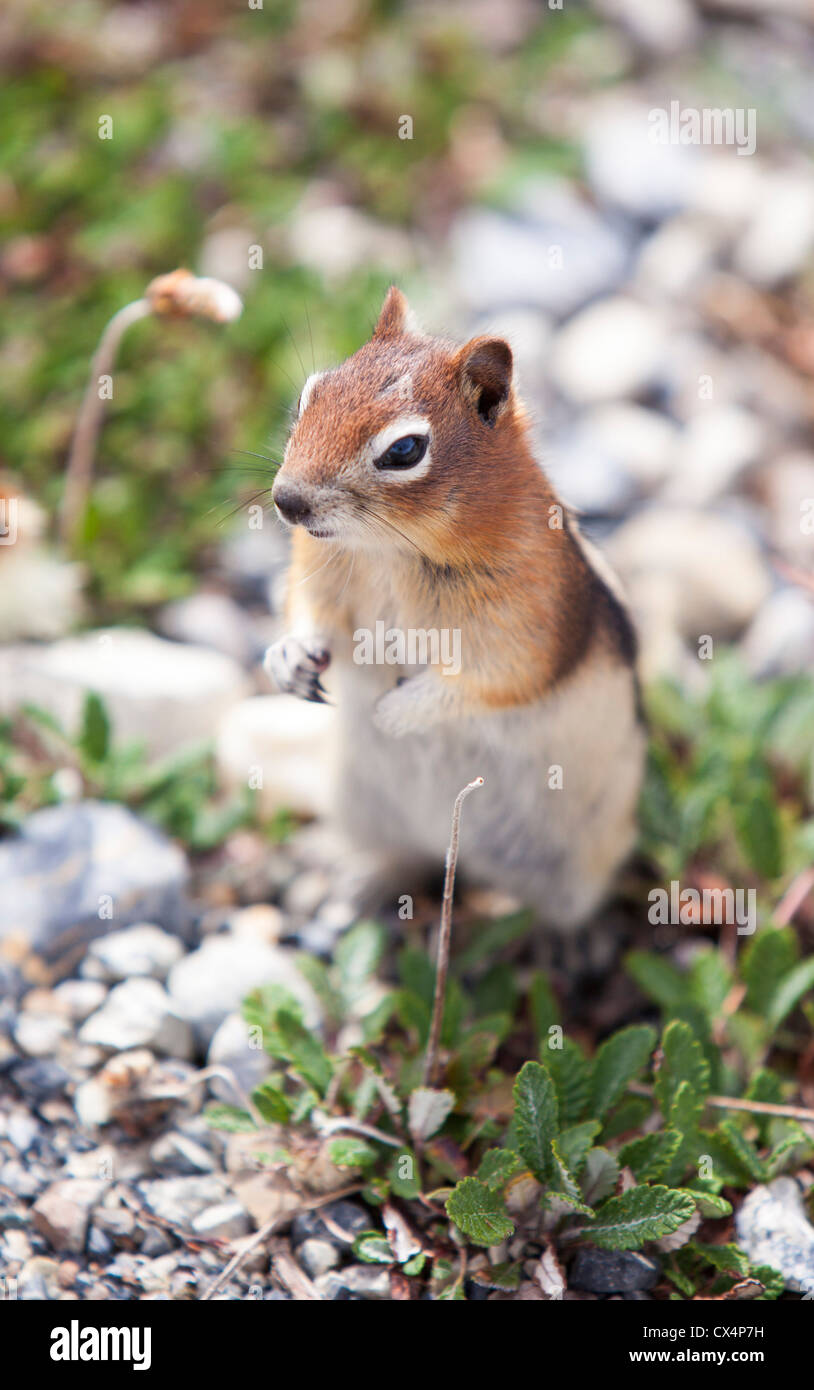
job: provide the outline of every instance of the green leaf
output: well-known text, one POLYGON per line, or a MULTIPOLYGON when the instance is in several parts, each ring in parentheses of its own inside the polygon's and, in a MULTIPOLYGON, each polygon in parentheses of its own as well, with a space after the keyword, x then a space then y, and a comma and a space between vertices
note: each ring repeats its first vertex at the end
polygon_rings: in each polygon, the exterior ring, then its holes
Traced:
POLYGON ((332 1141, 329 1146, 329 1156, 332 1163, 339 1168, 364 1169, 373 1165, 378 1157, 377 1151, 362 1139, 355 1136, 343 1136, 332 1141))
POLYGON ((814 957, 810 957, 793 968, 778 984, 772 994, 768 1003, 766 1017, 772 1031, 776 1029, 786 1016, 797 1006, 804 995, 814 988, 814 957))
POLYGON ((529 991, 529 998, 535 1034, 540 1046, 544 1046, 548 1041, 550 1028, 560 1024, 560 1011, 556 998, 546 977, 541 973, 535 973, 529 991))
POLYGON ((743 954, 741 973, 748 987, 745 1002, 747 1008, 762 1016, 767 1012, 771 999, 776 993, 781 981, 791 972, 798 960, 799 948, 796 936, 792 928, 759 927, 743 954))
POLYGON ((569 1169, 558 1146, 557 1140, 551 1140, 551 1153, 552 1157, 550 1186, 549 1190, 566 1196, 576 1202, 582 1202, 582 1193, 577 1181, 569 1169))
POLYGON ((750 1273, 750 1264, 747 1255, 735 1245, 731 1243, 715 1245, 694 1241, 693 1248, 709 1263, 715 1268, 723 1272, 728 1272, 741 1277, 747 1277, 750 1273))
POLYGON ((421 1188, 418 1178, 418 1165, 414 1154, 410 1149, 406 1148, 394 1156, 388 1170, 388 1178, 390 1186, 394 1195, 405 1200, 413 1200, 420 1196, 421 1188))
POLYGON ((588 1152, 601 1128, 600 1122, 590 1120, 570 1127, 561 1131, 557 1142, 560 1153, 569 1170, 577 1176, 582 1171, 588 1152))
POLYGON ((498 952, 515 941, 523 938, 528 935, 532 922, 532 914, 525 909, 491 921, 474 931, 470 942, 455 960, 456 971, 460 974, 466 973, 485 961, 493 961, 498 952))
POLYGON ((285 1124, 289 1120, 292 1108, 288 1100, 280 1089, 265 1081, 251 1092, 252 1101, 263 1119, 268 1123, 276 1123, 285 1124))
POLYGON ((85 698, 82 713, 80 732, 78 738, 78 747, 84 757, 93 762, 102 762, 109 751, 110 735, 110 724, 104 703, 96 693, 88 692, 85 698))
POLYGON ((706 1219, 727 1217, 732 1214, 732 1205, 725 1198, 707 1191, 702 1190, 690 1183, 683 1189, 689 1191, 695 1201, 700 1214, 706 1219))
POLYGON ((766 1169, 755 1147, 745 1136, 735 1121, 728 1118, 719 1123, 718 1132, 732 1156, 736 1164, 747 1178, 760 1182, 765 1182, 767 1176, 766 1169))
POLYGON ((489 1188, 495 1190, 501 1189, 512 1175, 521 1167, 520 1160, 517 1154, 511 1150, 506 1149, 494 1148, 485 1153, 477 1169, 477 1178, 489 1188))
POLYGON ((249 1111, 225 1104, 213 1104, 206 1107, 204 1114, 207 1121, 213 1128, 235 1133, 246 1132, 257 1132, 257 1126, 249 1111))
POLYGON ((591 1098, 591 1113, 602 1118, 620 1098, 629 1082, 644 1068, 656 1044, 656 1034, 654 1029, 647 1025, 633 1025, 614 1034, 601 1045, 596 1054, 593 1068, 591 1098))
POLYGON ((689 972, 689 991, 691 999, 711 1020, 717 1018, 721 1008, 731 989, 733 977, 731 969, 719 951, 711 949, 701 951, 693 958, 689 972))
POLYGON ((276 1015, 275 1028, 283 1055, 301 1076, 313 1086, 322 1097, 325 1093, 333 1076, 333 1067, 316 1036, 310 1031, 291 1013, 284 1009, 276 1015))
POLYGON ((584 1113, 590 1099, 591 1066, 579 1045, 572 1039, 565 1037, 560 1048, 542 1046, 541 1059, 551 1074, 558 1100, 560 1123, 565 1126, 575 1123, 584 1113))
POLYGON ((558 1128, 557 1097, 552 1079, 546 1068, 539 1063, 530 1060, 523 1067, 517 1077, 514 1088, 515 1111, 514 1118, 519 1151, 532 1173, 539 1181, 544 1182, 551 1168, 551 1142, 556 1136, 558 1128))
POLYGON ((384 947, 384 929, 377 923, 370 921, 359 921, 339 939, 334 955, 343 997, 348 1005, 353 1003, 361 990, 375 973, 384 947))
POLYGON ((699 1115, 709 1090, 709 1068, 702 1049, 689 1026, 681 1020, 675 1020, 666 1026, 662 1041, 662 1057, 654 1078, 654 1089, 657 1101, 666 1121, 670 1123, 670 1106, 679 1087, 684 1081, 688 1084, 697 1102, 699 1115))
POLYGON ((783 871, 782 839, 780 818, 771 784, 761 782, 750 786, 745 795, 745 800, 737 800, 733 807, 733 815, 738 841, 749 866, 763 878, 775 880, 783 871))
POLYGON ((446 1212, 460 1231, 476 1244, 487 1246, 497 1245, 514 1233, 514 1225, 508 1215, 502 1196, 475 1178, 465 1178, 456 1185, 445 1204, 446 1212))
POLYGON ((619 1166, 614 1156, 604 1147, 598 1146, 589 1150, 580 1180, 581 1190, 587 1203, 594 1205, 602 1201, 614 1191, 619 1175, 619 1166))
POLYGON ((618 1154, 619 1164, 630 1168, 638 1182, 651 1181, 662 1176, 682 1145, 682 1134, 673 1129, 666 1129, 634 1139, 622 1147, 618 1154))
POLYGON ((650 1240, 660 1239, 676 1230, 694 1214, 695 1204, 689 1193, 660 1186, 637 1186, 618 1196, 609 1198, 596 1213, 596 1218, 588 1230, 591 1243, 605 1249, 637 1249, 650 1240))
POLYGON ((665 1011, 669 1011, 686 1001, 688 994, 688 982, 686 976, 664 957, 651 952, 633 951, 628 954, 625 962, 627 970, 643 993, 660 1005, 665 1011))
POLYGON ((352 1249, 357 1258, 368 1263, 391 1264, 395 1262, 396 1257, 386 1237, 376 1230, 361 1232, 354 1240, 352 1249))

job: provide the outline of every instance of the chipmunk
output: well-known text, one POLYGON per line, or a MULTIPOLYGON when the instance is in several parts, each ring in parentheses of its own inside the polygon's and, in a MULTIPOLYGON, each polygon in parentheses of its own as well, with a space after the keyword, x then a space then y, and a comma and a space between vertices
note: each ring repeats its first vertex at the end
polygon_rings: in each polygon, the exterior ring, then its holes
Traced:
POLYGON ((288 580, 290 633, 266 652, 266 669, 281 690, 319 702, 330 692, 339 720, 339 763, 335 796, 335 818, 352 843, 375 854, 382 881, 402 893, 422 870, 437 871, 448 843, 450 808, 461 786, 482 775, 486 788, 467 802, 458 870, 471 882, 505 891, 532 908, 539 922, 560 929, 576 928, 598 907, 633 843, 645 741, 638 703, 633 629, 609 573, 556 495, 530 448, 528 418, 512 384, 512 349, 500 338, 479 335, 462 346, 421 333, 399 288, 391 286, 370 340, 339 367, 308 377, 272 493, 277 513, 295 532, 288 580), (456 633, 461 660, 433 664, 401 634, 456 633), (386 659, 369 664, 371 632, 387 637, 386 659))

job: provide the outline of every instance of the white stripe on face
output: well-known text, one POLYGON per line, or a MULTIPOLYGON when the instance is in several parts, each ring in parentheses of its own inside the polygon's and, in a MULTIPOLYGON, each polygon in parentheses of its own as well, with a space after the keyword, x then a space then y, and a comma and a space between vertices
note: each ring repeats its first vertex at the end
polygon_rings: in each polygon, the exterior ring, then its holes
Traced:
POLYGON ((325 374, 325 372, 317 372, 310 375, 307 379, 303 387, 299 400, 298 416, 301 416, 307 407, 313 389, 317 383, 325 374))

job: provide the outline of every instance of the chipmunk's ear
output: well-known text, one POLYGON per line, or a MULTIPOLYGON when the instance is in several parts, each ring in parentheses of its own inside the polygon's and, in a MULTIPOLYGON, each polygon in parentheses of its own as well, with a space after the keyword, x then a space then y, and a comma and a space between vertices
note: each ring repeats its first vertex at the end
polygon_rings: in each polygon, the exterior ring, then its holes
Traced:
POLYGON ((474 406, 482 420, 489 425, 494 425, 508 403, 511 386, 513 360, 510 347, 504 340, 482 336, 471 340, 460 349, 455 359, 462 391, 466 399, 474 406))
POLYGON ((373 333, 373 338, 390 338, 417 331, 413 315, 405 295, 395 285, 391 285, 387 292, 380 314, 373 333))

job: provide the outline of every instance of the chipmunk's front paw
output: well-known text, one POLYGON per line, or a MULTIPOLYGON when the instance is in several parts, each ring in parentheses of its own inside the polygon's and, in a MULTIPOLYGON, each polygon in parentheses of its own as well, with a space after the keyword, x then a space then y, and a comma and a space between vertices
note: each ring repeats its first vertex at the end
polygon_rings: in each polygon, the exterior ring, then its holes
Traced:
POLYGON ((330 664, 330 653, 319 640, 305 641, 293 636, 288 636, 269 646, 263 661, 264 668, 281 692, 292 694, 304 700, 319 703, 329 703, 320 677, 330 664))

